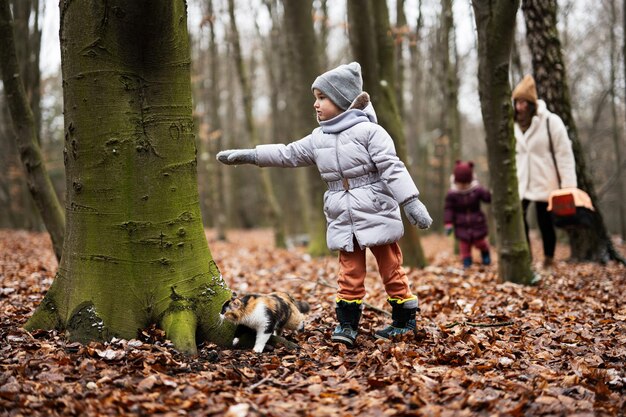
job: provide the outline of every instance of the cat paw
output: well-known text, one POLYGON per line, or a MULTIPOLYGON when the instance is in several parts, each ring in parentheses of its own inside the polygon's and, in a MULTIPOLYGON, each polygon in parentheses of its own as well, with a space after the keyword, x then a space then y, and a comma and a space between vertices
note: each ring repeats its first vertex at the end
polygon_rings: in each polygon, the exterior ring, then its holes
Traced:
POLYGON ((239 342, 239 338, 234 338, 232 344, 233 346, 237 346, 237 345, 239 342))
POLYGON ((253 351, 257 353, 261 353, 263 352, 263 348, 265 347, 260 347, 260 348, 255 346, 253 350, 253 351))

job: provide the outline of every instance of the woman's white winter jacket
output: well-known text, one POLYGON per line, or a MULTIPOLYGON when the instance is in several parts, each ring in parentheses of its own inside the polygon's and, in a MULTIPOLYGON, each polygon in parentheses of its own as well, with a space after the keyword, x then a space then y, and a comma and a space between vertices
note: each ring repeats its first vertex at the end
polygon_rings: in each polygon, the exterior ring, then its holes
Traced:
POLYGON ((577 187, 575 168, 575 161, 572 149, 572 145, 567 133, 566 127, 560 117, 547 109, 546 104, 543 100, 537 100, 537 114, 533 117, 529 127, 526 132, 522 131, 516 122, 514 126, 516 142, 516 163, 520 198, 532 201, 548 201, 550 192, 559 188, 577 187), (550 132, 554 149, 554 154, 561 179, 560 187, 558 182, 555 164, 552 158, 549 144, 548 125, 548 118, 550 132))
POLYGON ((353 235, 362 248, 391 243, 399 240, 403 234, 403 228, 399 205, 418 197, 419 193, 405 166, 397 156, 392 139, 386 131, 376 123, 376 114, 368 100, 361 109, 352 108, 330 120, 322 122, 310 135, 287 145, 278 144, 256 146, 257 165, 264 167, 295 167, 316 165, 323 180, 330 185, 324 196, 324 210, 327 222, 327 243, 330 250, 354 251, 353 235))

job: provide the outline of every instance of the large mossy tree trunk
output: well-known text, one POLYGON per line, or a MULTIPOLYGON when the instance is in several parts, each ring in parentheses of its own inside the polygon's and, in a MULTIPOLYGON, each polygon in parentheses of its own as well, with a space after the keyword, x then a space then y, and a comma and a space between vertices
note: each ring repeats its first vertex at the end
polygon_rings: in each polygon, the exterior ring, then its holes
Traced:
POLYGON ((218 316, 222 303, 231 296, 211 256, 202 226, 197 184, 190 81, 190 53, 185 2, 165 0, 110 1, 103 3, 76 0, 61 3, 61 41, 64 96, 67 231, 58 273, 43 301, 26 325, 27 329, 64 329, 71 339, 81 341, 136 337, 138 330, 156 322, 178 350, 195 354, 197 343, 206 340, 223 343, 232 337, 232 327, 219 327, 218 316))
POLYGON ((521 206, 519 201, 515 161, 515 142, 513 128, 512 107, 510 98, 511 92, 508 78, 510 55, 513 39, 515 17, 519 4, 519 0, 502 0, 498 2, 487 0, 474 0, 472 4, 474 9, 478 36, 478 56, 479 62, 478 75, 480 102, 485 127, 490 175, 490 184, 493 191, 493 205, 498 243, 498 271, 500 279, 523 284, 531 284, 533 276, 529 249, 525 236, 521 206))
MULTIPOLYGON (((362 66, 364 88, 371 96, 376 110, 380 125, 384 127, 393 139, 398 157, 403 161, 407 162, 406 139, 395 93, 396 89, 396 73, 394 54, 394 42, 390 25, 387 4, 383 1, 370 1, 348 0, 348 17, 350 28, 350 43, 355 58, 362 66)), ((421 243, 419 233, 416 227, 410 224, 403 212, 404 235, 400 242, 404 257, 404 263, 409 266, 418 267, 426 267, 426 260, 421 243)))
POLYGON ((28 187, 50 236, 57 260, 61 258, 65 228, 65 220, 62 208, 44 164, 39 142, 38 133, 39 129, 36 123, 34 114, 30 106, 22 78, 17 57, 11 12, 8 0, 0 0, 0 65, 5 93, 13 124, 17 146, 26 174, 28 187))
POLYGON ((526 39, 531 53, 534 79, 535 78, 539 97, 544 99, 549 109, 561 117, 566 127, 571 140, 576 163, 577 186, 588 193, 596 210, 592 226, 568 229, 572 260, 604 262, 611 259, 625 262, 615 249, 609 235, 599 208, 598 199, 592 179, 588 172, 583 151, 572 112, 567 76, 557 25, 557 0, 522 0, 522 6, 526 27, 526 39))

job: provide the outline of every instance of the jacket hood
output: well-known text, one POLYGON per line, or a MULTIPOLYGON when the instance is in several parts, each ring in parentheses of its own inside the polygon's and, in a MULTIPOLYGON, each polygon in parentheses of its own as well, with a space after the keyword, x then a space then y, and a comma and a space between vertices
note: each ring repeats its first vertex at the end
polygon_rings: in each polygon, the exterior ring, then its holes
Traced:
POLYGON ((537 115, 540 115, 544 113, 547 109, 547 105, 545 101, 541 99, 538 99, 536 103, 537 103, 537 112, 536 110, 537 115))
POLYGON ((329 120, 319 122, 321 128, 324 133, 338 133, 362 122, 368 122, 377 123, 377 117, 368 93, 364 92, 358 95, 349 108, 344 112, 329 120))

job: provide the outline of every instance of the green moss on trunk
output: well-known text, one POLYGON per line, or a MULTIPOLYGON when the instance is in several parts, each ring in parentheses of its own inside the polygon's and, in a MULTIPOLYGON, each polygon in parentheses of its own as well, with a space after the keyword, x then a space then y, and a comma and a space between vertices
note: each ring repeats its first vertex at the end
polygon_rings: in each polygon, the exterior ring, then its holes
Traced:
MULTIPOLYGON (((89 305, 94 315, 102 321, 102 337, 135 338, 138 330, 159 321, 166 325, 180 350, 194 353, 188 333, 193 325, 204 329, 198 342, 211 339, 213 334, 206 330, 215 326, 222 301, 231 296, 212 259, 202 225, 197 187, 190 79, 190 55, 186 19, 186 4, 182 1, 111 1, 100 3, 76 0, 62 3, 61 18, 62 63, 65 115, 65 157, 67 180, 67 231, 58 274, 47 297, 57 308, 62 327, 69 328, 81 306, 89 305), (184 313, 173 313, 172 289, 192 306, 184 313)), ((75 326, 69 335, 80 340, 99 337, 86 331, 86 323, 75 326)), ((27 325, 30 329, 41 323, 39 310, 27 325)))

